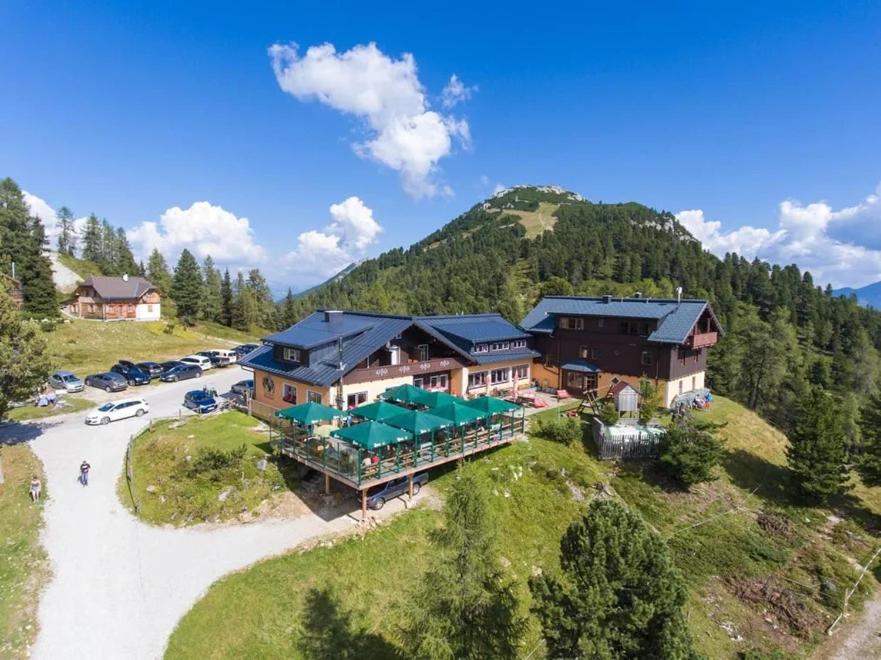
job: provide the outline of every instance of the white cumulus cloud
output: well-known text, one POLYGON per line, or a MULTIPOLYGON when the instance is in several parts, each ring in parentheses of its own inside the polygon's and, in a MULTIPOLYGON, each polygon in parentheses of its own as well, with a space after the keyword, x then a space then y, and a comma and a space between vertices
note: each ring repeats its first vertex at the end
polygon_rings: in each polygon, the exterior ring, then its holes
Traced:
POLYGON ((778 207, 778 227, 774 230, 746 225, 729 232, 723 232, 721 222, 707 219, 702 209, 684 210, 675 215, 681 224, 703 243, 704 248, 720 256, 728 252, 735 252, 749 259, 757 257, 778 264, 797 264, 801 269, 810 271, 818 284, 828 282, 835 286, 861 286, 881 279, 881 187, 858 204, 836 210, 824 201, 803 204, 794 200, 784 200, 778 207))
POLYGON ((331 223, 321 230, 309 230, 298 235, 296 247, 286 255, 283 261, 288 270, 293 273, 307 275, 317 275, 323 278, 331 276, 363 256, 367 248, 376 242, 382 230, 381 225, 373 218, 373 211, 356 196, 352 196, 341 202, 330 206, 329 211, 331 218, 331 223))
POLYGON ((171 207, 160 216, 159 222, 147 221, 128 231, 127 235, 136 253, 144 259, 155 248, 174 263, 182 250, 187 249, 200 259, 210 255, 216 262, 246 265, 258 265, 265 257, 265 250, 255 242, 249 219, 238 216, 223 208, 205 201, 194 202, 189 208, 171 207))
MULTIPOLYGON (((25 190, 22 191, 24 200, 30 210, 31 214, 39 218, 44 226, 46 236, 49 241, 51 249, 57 248, 57 239, 60 229, 55 209, 50 204, 40 197, 25 190)), ((75 234, 81 234, 87 219, 85 216, 73 220, 73 230, 75 234)))
MULTIPOLYGON (((456 139, 467 148, 470 144, 470 131, 467 121, 442 114, 430 109, 423 86, 418 78, 416 62, 411 54, 406 53, 398 60, 385 55, 374 43, 357 45, 345 52, 339 52, 329 43, 310 47, 301 56, 297 44, 274 44, 268 49, 274 73, 281 89, 302 101, 316 100, 342 113, 354 115, 363 121, 367 130, 367 140, 352 145, 358 156, 370 158, 399 172, 406 192, 414 198, 428 197, 449 192, 447 187, 438 185, 434 179, 440 159, 450 155, 456 139)), ((471 90, 455 79, 461 87, 457 101, 466 99, 471 90)))

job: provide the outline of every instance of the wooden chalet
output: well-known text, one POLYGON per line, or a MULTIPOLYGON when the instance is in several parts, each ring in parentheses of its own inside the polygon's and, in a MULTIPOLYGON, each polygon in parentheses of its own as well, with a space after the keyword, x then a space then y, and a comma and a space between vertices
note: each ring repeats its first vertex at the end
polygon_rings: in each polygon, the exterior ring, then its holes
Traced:
POLYGON ((151 321, 160 319, 161 296, 158 288, 142 277, 124 275, 119 277, 101 276, 90 276, 78 285, 66 307, 70 315, 85 319, 151 321))
POLYGON ((618 382, 626 382, 637 388, 641 377, 649 377, 661 390, 661 405, 669 407, 678 395, 704 390, 707 353, 716 342, 723 331, 708 301, 696 299, 669 299, 555 296, 550 296, 541 300, 522 322, 521 326, 535 337, 535 346, 542 356, 533 366, 533 371, 541 386, 565 390, 580 398, 588 392, 605 396, 618 382))

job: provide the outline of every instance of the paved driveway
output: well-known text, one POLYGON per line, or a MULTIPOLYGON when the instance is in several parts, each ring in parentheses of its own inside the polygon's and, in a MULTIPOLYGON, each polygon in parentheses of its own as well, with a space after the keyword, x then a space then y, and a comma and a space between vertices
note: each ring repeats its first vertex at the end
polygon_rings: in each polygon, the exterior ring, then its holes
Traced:
MULTIPOLYGON (((322 535, 351 528, 355 522, 345 515, 327 522, 312 512, 294 520, 270 521, 213 529, 176 529, 151 527, 135 519, 120 503, 114 490, 121 471, 128 438, 147 424, 147 418, 127 420, 100 427, 88 427, 83 424, 84 413, 76 413, 27 427, 0 428, 0 439, 35 435, 30 444, 44 465, 51 497, 46 506, 43 542, 52 564, 53 578, 41 598, 38 613, 40 631, 32 654, 38 658, 159 658, 175 625, 211 584, 224 574, 322 535), (81 487, 77 480, 79 463, 85 458, 92 467, 89 487, 81 487)), ((207 372, 202 379, 137 390, 151 403, 151 416, 155 418, 176 415, 185 391, 211 382, 220 392, 247 376, 239 367, 207 372)), ((402 507, 396 502, 390 513, 402 507)))

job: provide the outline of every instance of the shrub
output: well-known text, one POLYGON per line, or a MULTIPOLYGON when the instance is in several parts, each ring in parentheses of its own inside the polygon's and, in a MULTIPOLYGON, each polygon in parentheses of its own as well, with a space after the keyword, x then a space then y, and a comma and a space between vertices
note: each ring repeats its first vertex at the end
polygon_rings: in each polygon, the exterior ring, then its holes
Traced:
POLYGON ((607 426, 614 426, 619 421, 620 416, 614 401, 611 399, 606 399, 600 403, 599 412, 598 417, 603 424, 607 426))
POLYGON ((582 429, 580 420, 572 417, 557 417, 538 420, 535 430, 536 434, 553 441, 566 444, 582 440, 582 429))
POLYGON ((222 481, 225 472, 241 469, 243 460, 248 448, 244 444, 239 448, 227 451, 211 448, 200 448, 190 464, 189 473, 190 477, 202 477, 214 481, 222 481))
POLYGON ((658 388, 647 378, 643 377, 640 381, 640 394, 638 414, 638 420, 640 424, 645 425, 654 417, 660 405, 660 394, 658 388))

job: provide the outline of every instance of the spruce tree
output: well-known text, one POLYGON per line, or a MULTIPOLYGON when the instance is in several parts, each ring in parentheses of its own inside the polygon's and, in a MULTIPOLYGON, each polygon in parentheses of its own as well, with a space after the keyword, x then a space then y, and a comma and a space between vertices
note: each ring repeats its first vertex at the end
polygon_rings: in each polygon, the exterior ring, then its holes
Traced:
POLYGON ((297 311, 295 299, 290 288, 288 288, 281 313, 281 327, 286 328, 295 324, 297 320, 297 311))
POLYGON ((51 365, 47 350, 47 342, 42 331, 34 321, 26 320, 16 308, 15 304, 4 285, 0 284, 0 420, 2 420, 11 402, 20 401, 32 395, 45 381, 48 376, 51 365))
POLYGON ((158 288, 162 296, 169 296, 171 290, 172 278, 165 259, 155 247, 149 256, 147 266, 147 277, 150 282, 158 288))
POLYGON ((204 292, 202 306, 202 318, 209 321, 215 322, 219 322, 221 317, 221 293, 222 283, 219 270, 214 265, 213 260, 210 255, 204 259, 202 270, 203 270, 204 292))
POLYGON ((686 590, 662 540, 647 528, 640 517, 615 501, 595 499, 582 519, 571 523, 560 543, 560 575, 545 574, 529 579, 533 599, 533 610, 540 622, 549 658, 697 658, 683 612, 686 601, 686 590))
POLYGON ((264 328, 274 328, 277 324, 275 317, 276 309, 269 286, 259 269, 251 269, 248 274, 247 282, 247 286, 250 290, 253 298, 256 311, 256 316, 254 324, 264 328))
POLYGON ((258 313, 255 299, 251 290, 244 278, 243 274, 239 272, 235 283, 232 307, 231 320, 231 325, 236 329, 244 331, 249 331, 257 322, 258 313))
POLYGON ((790 444, 787 453, 788 461, 801 494, 810 502, 826 503, 834 496, 844 492, 849 476, 847 466, 847 446, 840 412, 832 396, 814 386, 800 407, 797 423, 789 436, 790 444))
POLYGON ((411 657, 424 658, 512 658, 518 656, 518 643, 525 628, 525 621, 518 615, 516 592, 511 582, 504 576, 497 553, 499 529, 489 504, 491 496, 485 483, 472 472, 460 468, 446 498, 443 527, 434 534, 424 581, 411 607, 406 637, 411 657))
POLYGON ((133 275, 138 274, 139 268, 132 252, 125 230, 120 227, 116 229, 113 244, 113 267, 115 274, 120 275, 126 274, 133 275))
POLYGON ((858 471, 864 483, 869 486, 881 486, 881 392, 877 392, 871 396, 861 412, 862 446, 862 452, 857 463, 858 471))
POLYGON ((228 268, 224 272, 223 278, 221 284, 220 307, 220 322, 224 325, 228 327, 232 326, 233 308, 233 293, 231 280, 228 268))
POLYGON ((72 212, 67 206, 62 206, 58 211, 56 215, 58 221, 59 231, 57 242, 58 253, 65 254, 71 256, 75 256, 76 244, 76 238, 73 221, 74 217, 72 212))
POLYGON ((87 219, 83 233, 82 242, 81 258, 99 264, 102 258, 102 237, 101 226, 98 219, 93 212, 87 219))
POLYGON ((176 306, 178 318, 186 324, 193 324, 199 316, 203 291, 203 283, 200 269, 196 260, 188 250, 184 249, 181 254, 174 273, 170 295, 176 306))

